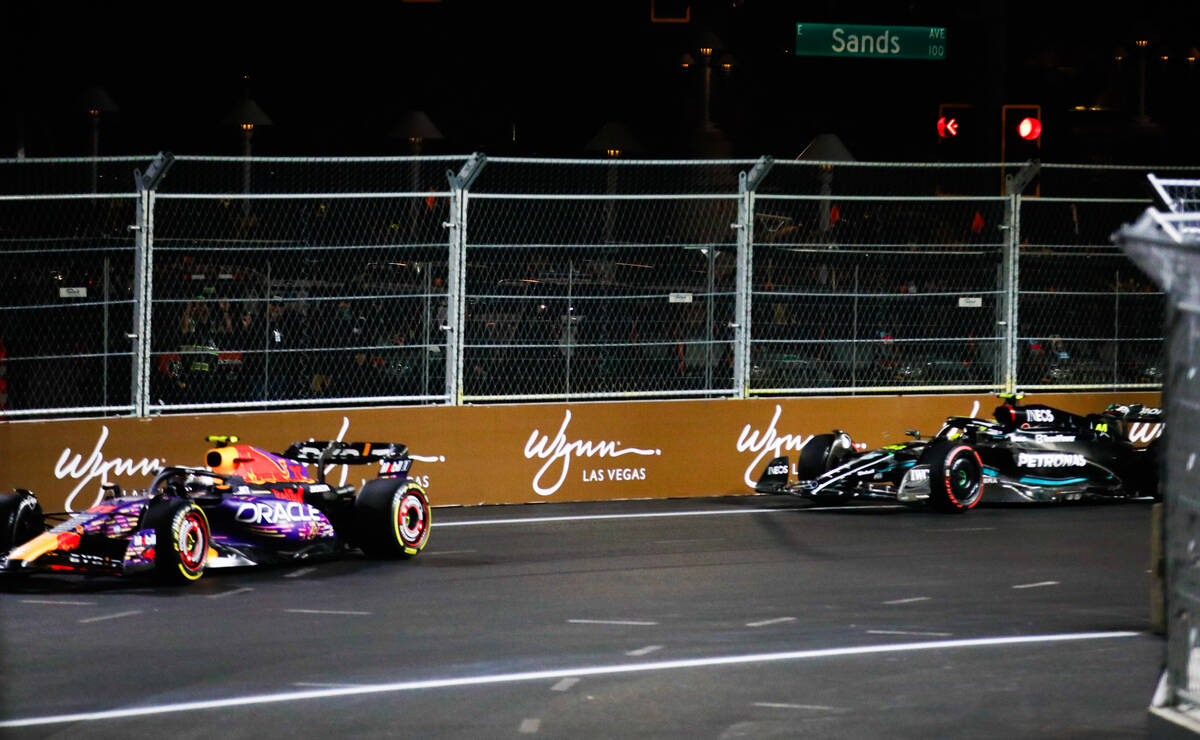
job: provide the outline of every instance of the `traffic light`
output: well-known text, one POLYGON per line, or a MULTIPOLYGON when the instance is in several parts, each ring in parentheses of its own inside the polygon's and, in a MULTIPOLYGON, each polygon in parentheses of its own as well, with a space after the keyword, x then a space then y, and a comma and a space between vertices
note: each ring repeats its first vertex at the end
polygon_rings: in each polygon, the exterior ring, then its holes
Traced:
MULTIPOLYGON (((1042 110, 1040 105, 1009 104, 1002 106, 1002 117, 1001 162, 1007 164, 1012 163, 1012 167, 1004 167, 1004 175, 1017 175, 1024 163, 1032 161, 1040 161, 1042 157, 1042 137, 1043 133, 1042 110)), ((1024 188, 1025 193, 1040 194, 1040 185, 1033 179, 1034 188, 1024 188)))
POLYGON ((1002 122, 1003 136, 1001 144, 1001 162, 1022 162, 1041 158, 1041 146, 1043 129, 1041 105, 1003 105, 1002 110, 1002 122))
MULTIPOLYGON (((976 163, 988 161, 983 150, 984 144, 979 113, 973 105, 965 103, 941 103, 938 108, 935 124, 932 128, 936 137, 937 161, 944 164, 957 164, 976 163)), ((978 193, 980 186, 977 181, 982 171, 978 168, 953 166, 940 168, 937 177, 937 193, 945 195, 978 193)))
POLYGON ((974 108, 971 104, 949 103, 941 103, 939 107, 935 126, 937 139, 938 160, 942 162, 963 162, 982 161, 979 157, 980 133, 974 108))

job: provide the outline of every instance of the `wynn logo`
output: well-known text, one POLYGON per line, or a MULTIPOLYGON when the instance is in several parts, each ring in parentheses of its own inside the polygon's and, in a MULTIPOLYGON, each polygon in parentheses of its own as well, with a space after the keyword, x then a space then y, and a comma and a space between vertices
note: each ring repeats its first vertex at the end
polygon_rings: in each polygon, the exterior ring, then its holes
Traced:
POLYGON ((783 450, 798 451, 812 436, 786 434, 780 435, 776 426, 782 414, 782 407, 777 404, 771 420, 764 431, 754 430, 750 424, 745 424, 737 441, 737 452, 751 452, 758 453, 745 470, 744 481, 752 489, 755 484, 755 477, 764 461, 781 455, 783 450))
POLYGON ((1161 423, 1157 423, 1135 422, 1130 424, 1128 430, 1128 440, 1136 444, 1147 444, 1160 437, 1164 434, 1165 425, 1161 423))
POLYGON ((138 461, 122 458, 104 459, 103 448, 109 434, 107 425, 101 427, 100 437, 86 460, 79 454, 73 454, 69 447, 64 449, 54 468, 54 474, 57 479, 72 478, 80 481, 69 493, 65 502, 65 510, 69 512, 76 511, 74 505, 76 497, 87 485, 99 479, 99 485, 94 499, 78 510, 84 510, 98 503, 101 498, 101 486, 109 482, 109 475, 128 476, 138 475, 149 476, 157 472, 162 466, 164 460, 159 458, 144 458, 138 461))
POLYGON ((620 441, 608 441, 568 440, 567 432, 572 416, 571 410, 566 409, 562 424, 552 440, 548 435, 542 435, 538 429, 533 430, 524 448, 525 459, 539 458, 545 461, 532 480, 532 488, 539 496, 550 496, 561 488, 569 472, 571 457, 618 457, 626 455, 656 456, 661 455, 661 449, 646 449, 630 447, 621 447, 620 441), (558 466, 558 477, 547 484, 545 480, 554 466, 558 466))

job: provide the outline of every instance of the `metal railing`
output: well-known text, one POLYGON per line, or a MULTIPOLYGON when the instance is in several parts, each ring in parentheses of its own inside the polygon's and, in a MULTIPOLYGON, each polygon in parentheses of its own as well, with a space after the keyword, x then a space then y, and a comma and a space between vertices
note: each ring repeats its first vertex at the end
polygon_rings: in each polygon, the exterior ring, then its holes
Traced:
POLYGON ((439 157, 293 158, 171 157, 0 161, 0 260, 9 288, 0 299, 0 370, 8 388, 0 400, 8 418, 378 404, 437 404, 637 398, 734 398, 777 395, 1159 388, 1164 294, 1113 245, 1108 235, 1146 207, 1143 168, 1034 165, 1001 193, 1002 166, 751 160, 582 160, 491 158, 477 154, 439 157), (1040 197, 1021 194, 1035 176, 1040 197))
POLYGON ((1179 736, 1195 734, 1200 717, 1200 571, 1197 550, 1200 545, 1200 496, 1200 477, 1195 466, 1200 425, 1200 390, 1196 381, 1196 364, 1200 354, 1195 338, 1200 331, 1200 189, 1200 179, 1161 179, 1151 177, 1161 201, 1158 208, 1148 208, 1136 222, 1121 229, 1114 240, 1170 295, 1167 354, 1169 358, 1164 401, 1169 428, 1160 462, 1163 496, 1160 540, 1152 544, 1153 570, 1163 593, 1153 594, 1164 616, 1167 639, 1165 668, 1151 704, 1151 718, 1167 723, 1152 736, 1179 736))

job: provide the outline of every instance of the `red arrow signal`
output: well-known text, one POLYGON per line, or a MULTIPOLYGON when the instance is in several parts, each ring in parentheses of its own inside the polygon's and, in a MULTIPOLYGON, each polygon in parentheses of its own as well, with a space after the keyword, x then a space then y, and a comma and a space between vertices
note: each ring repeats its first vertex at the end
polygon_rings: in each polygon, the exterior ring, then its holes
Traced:
POLYGON ((940 138, 949 138, 957 135, 958 131, 958 124, 957 119, 951 117, 941 116, 937 122, 937 129, 940 138))

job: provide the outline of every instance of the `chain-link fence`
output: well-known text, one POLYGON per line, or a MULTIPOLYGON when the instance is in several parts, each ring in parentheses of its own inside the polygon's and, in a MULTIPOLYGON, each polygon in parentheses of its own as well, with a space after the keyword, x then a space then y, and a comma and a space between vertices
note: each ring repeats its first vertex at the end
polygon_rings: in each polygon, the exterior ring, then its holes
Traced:
POLYGON ((59 413, 95 412, 126 415, 134 410, 132 379, 133 285, 137 194, 133 187, 132 169, 149 164, 149 158, 61 159, 43 163, 10 163, 0 166, 0 274, 4 283, 0 301, 0 410, 53 409, 59 413))
POLYGON ((0 299, 0 369, 7 381, 6 416, 335 405, 866 393, 1158 387, 1163 294, 1106 239, 1112 229, 1150 203, 1137 168, 1042 166, 1033 181, 1003 190, 1001 166, 752 160, 652 161, 489 158, 469 156, 310 159, 183 157, 0 161, 0 253, 11 288, 0 299))
MULTIPOLYGON (((751 393, 831 393, 901 390, 989 390, 1003 386, 1006 234, 1003 229, 1006 198, 999 195, 936 196, 942 171, 920 166, 809 165, 801 162, 776 163, 754 199, 756 221, 752 286, 751 393)), ((967 172, 978 176, 988 168, 958 169, 955 176, 967 172)), ((968 179, 950 178, 959 190, 968 179)))

